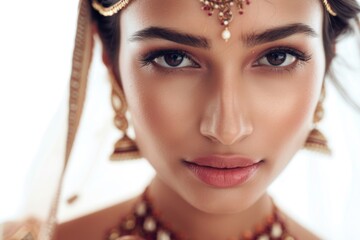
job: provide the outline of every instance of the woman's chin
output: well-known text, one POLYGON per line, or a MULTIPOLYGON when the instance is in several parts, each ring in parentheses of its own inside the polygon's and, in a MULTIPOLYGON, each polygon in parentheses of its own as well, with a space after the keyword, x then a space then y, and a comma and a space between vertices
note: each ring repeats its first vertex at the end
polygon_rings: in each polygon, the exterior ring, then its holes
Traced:
POLYGON ((221 190, 217 193, 211 192, 213 193, 203 193, 203 191, 194 191, 194 194, 191 194, 188 190, 185 194, 184 199, 186 201, 194 208, 204 213, 211 214, 221 215, 228 214, 235 214, 240 213, 246 210, 260 199, 261 196, 254 195, 250 194, 228 194, 230 193, 224 194, 221 190))

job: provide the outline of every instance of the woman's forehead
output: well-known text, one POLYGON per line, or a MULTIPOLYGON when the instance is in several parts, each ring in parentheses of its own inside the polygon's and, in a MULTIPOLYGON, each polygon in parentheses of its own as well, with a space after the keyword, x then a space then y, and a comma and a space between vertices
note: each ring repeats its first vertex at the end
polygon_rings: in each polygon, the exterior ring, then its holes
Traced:
MULTIPOLYGON (((220 10, 215 9, 211 17, 208 15, 208 11, 202 9, 203 5, 199 0, 133 0, 126 9, 123 10, 121 18, 121 27, 131 31, 137 31, 144 27, 157 26, 178 30, 184 32, 200 35, 206 35, 211 38, 219 35, 224 28, 219 19, 220 10)), ((267 29, 287 25, 299 23, 310 26, 316 32, 321 36, 323 13, 322 2, 319 0, 253 0, 250 4, 245 6, 243 14, 239 14, 236 6, 232 6, 230 9, 233 15, 233 19, 229 24, 229 30, 244 34, 251 32, 261 32, 267 29)))

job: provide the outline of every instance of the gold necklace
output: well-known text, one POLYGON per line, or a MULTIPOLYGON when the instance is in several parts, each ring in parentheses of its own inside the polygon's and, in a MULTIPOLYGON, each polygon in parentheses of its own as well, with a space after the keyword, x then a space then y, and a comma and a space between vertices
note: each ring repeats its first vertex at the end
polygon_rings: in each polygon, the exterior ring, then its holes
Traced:
MULTIPOLYGON (((154 209, 148 196, 146 191, 141 195, 141 199, 135 206, 133 212, 122 220, 119 226, 110 230, 107 234, 105 240, 117 240, 120 236, 133 235, 139 236, 147 240, 188 240, 183 234, 177 233, 171 230, 172 228, 170 224, 161 221, 159 213, 154 209)), ((239 240, 295 240, 295 238, 288 233, 285 224, 281 219, 276 205, 273 202, 273 210, 271 215, 267 217, 263 223, 258 225, 253 231, 247 231, 243 233, 239 240)))

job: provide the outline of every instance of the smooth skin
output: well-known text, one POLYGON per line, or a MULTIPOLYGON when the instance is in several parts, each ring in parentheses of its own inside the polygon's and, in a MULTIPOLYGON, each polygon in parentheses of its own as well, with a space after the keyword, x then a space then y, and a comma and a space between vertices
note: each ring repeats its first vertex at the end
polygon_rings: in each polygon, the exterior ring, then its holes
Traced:
MULTIPOLYGON (((302 148, 312 125, 313 115, 320 96, 325 72, 325 59, 322 34, 323 12, 320 0, 256 0, 246 7, 244 16, 235 15, 230 27, 232 38, 226 43, 221 37, 222 28, 216 16, 208 17, 206 12, 202 11, 198 0, 134 0, 121 14, 121 38, 119 58, 120 80, 126 96, 137 138, 137 143, 144 157, 149 160, 157 173, 149 188, 149 193, 157 210, 163 213, 163 219, 175 225, 178 232, 184 233, 191 239, 217 240, 240 236, 246 230, 252 229, 271 213, 271 201, 266 192, 267 188, 286 166, 297 151, 302 148), (261 166, 251 180, 241 185, 229 188, 216 188, 201 181, 185 166, 183 162, 211 154, 238 155, 261 161, 261 166), (140 34, 144 30, 152 27, 167 29, 180 34, 190 35, 206 42, 207 46, 190 46, 152 35, 140 34), (266 37, 268 33, 291 27, 292 32, 286 36, 277 33, 275 38, 266 37)), ((137 199, 127 202, 64 224, 59 229, 59 239, 101 239, 105 231, 118 224, 119 217, 129 212, 137 199), (85 234, 84 225, 90 230, 85 234)), ((285 215, 290 233, 299 239, 319 239, 285 215)))

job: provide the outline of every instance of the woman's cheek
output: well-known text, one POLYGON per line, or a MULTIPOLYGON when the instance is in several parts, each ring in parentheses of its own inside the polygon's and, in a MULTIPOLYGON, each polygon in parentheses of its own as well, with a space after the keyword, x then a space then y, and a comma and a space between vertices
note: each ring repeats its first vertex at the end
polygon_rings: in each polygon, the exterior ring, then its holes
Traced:
POLYGON ((262 139, 264 139, 264 149, 266 149, 272 159, 291 159, 294 154, 300 149, 301 149, 312 126, 313 115, 318 101, 321 90, 322 77, 318 75, 305 74, 298 76, 298 79, 292 79, 290 80, 300 82, 300 84, 294 84, 285 92, 283 92, 281 96, 274 97, 273 101, 265 101, 263 110, 265 113, 266 117, 258 120, 259 131, 263 133, 262 139))
POLYGON ((161 152, 163 157, 168 154, 168 149, 179 149, 186 140, 190 132, 194 133, 193 125, 194 121, 197 117, 197 112, 193 107, 196 100, 192 83, 186 83, 187 79, 173 79, 168 76, 155 75, 154 73, 149 74, 140 70, 133 69, 128 72, 124 72, 123 76, 127 76, 127 82, 123 82, 123 86, 126 93, 130 112, 137 137, 137 143, 147 159, 159 158, 161 152))

